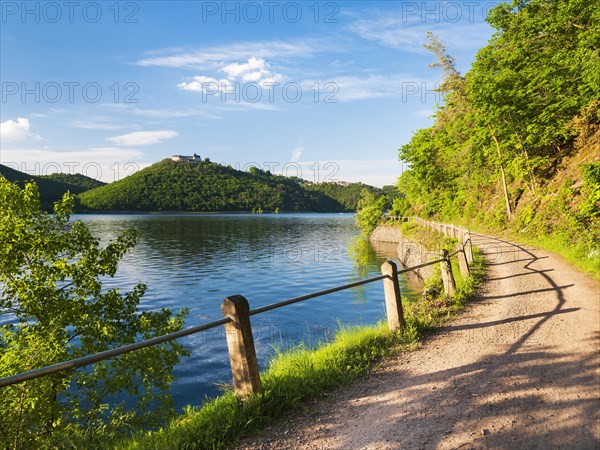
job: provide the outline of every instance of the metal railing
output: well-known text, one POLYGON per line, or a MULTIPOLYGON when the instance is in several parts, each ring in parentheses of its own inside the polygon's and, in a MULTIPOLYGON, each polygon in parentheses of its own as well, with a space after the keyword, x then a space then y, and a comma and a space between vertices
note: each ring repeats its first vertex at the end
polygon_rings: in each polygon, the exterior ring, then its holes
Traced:
MULTIPOLYGON (((160 344, 214 328, 222 325, 226 327, 231 362, 233 367, 234 359, 239 359, 239 354, 234 358, 232 345, 229 341, 231 332, 239 331, 239 323, 247 320, 248 330, 251 348, 247 348, 241 353, 255 355, 254 346, 251 336, 249 317, 289 305, 344 290, 378 281, 383 280, 386 299, 386 311, 390 328, 401 329, 404 323, 398 280, 398 275, 438 263, 442 263, 442 273, 446 295, 452 295, 455 291, 455 284, 452 275, 450 258, 461 253, 465 254, 465 243, 462 247, 450 254, 444 249, 441 258, 398 270, 396 264, 388 260, 382 267, 382 275, 334 287, 289 299, 254 309, 248 307, 246 311, 236 309, 235 314, 226 314, 222 307, 224 316, 222 319, 192 327, 168 334, 86 356, 29 371, 0 379, 0 388, 31 380, 59 372, 78 368, 134 351, 160 344), (446 276, 450 276, 450 281, 446 282, 446 276), (392 284, 385 285, 386 281, 392 284)), ((226 298, 224 303, 236 297, 243 299, 247 306, 247 300, 240 296, 226 298)), ((236 336, 236 341, 243 340, 243 336, 236 336)), ((245 391, 236 385, 236 391, 245 391)), ((243 380, 239 382, 246 385, 248 380, 243 380)), ((257 377, 258 365, 255 370, 257 377)), ((236 383, 234 372, 234 385, 236 383)))

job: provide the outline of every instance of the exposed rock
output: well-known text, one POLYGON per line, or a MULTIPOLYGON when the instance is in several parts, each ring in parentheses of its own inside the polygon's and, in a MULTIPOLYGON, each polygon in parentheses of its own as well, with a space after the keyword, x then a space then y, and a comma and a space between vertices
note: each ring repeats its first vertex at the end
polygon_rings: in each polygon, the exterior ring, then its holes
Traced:
MULTIPOLYGON (((438 258, 438 252, 431 251, 416 243, 402 237, 402 233, 400 228, 391 226, 379 225, 370 236, 370 240, 376 242, 397 243, 396 256, 403 267, 412 267, 432 260, 438 258)), ((410 284, 416 282, 422 286, 424 283, 433 273, 435 266, 432 265, 407 273, 407 278, 410 284)))

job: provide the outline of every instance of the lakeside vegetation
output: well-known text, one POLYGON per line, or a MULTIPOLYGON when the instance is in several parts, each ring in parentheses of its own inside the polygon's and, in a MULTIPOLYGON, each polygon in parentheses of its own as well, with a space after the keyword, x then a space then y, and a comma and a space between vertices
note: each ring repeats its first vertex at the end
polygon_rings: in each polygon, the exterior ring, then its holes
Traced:
MULTIPOLYGON (((136 352, 94 365, 93 369, 64 372, 1 390, 0 427, 5 447, 66 448, 222 448, 299 408, 308 400, 318 397, 361 376, 386 356, 414 347, 423 333, 439 325, 453 312, 461 308, 483 277, 483 260, 478 255, 473 276, 463 281, 457 276, 459 292, 455 297, 429 296, 405 306, 407 326, 402 333, 390 333, 384 324, 340 330, 332 342, 324 342, 315 349, 303 345, 278 351, 263 376, 264 393, 241 402, 229 389, 223 396, 197 407, 191 407, 156 432, 138 431, 155 427, 173 415, 169 392, 173 366, 188 352, 175 342, 136 352), (131 400, 136 404, 132 409, 124 405, 131 400), (135 436, 123 440, 131 432, 135 436)), ((181 329, 185 310, 174 316, 169 310, 139 312, 137 308, 145 290, 145 285, 138 285, 130 292, 121 294, 118 290, 103 291, 99 276, 113 276, 119 261, 135 243, 135 232, 128 232, 102 249, 82 222, 67 226, 74 199, 69 193, 56 205, 53 216, 41 211, 36 186, 29 183, 22 189, 0 177, 0 196, 3 200, 2 221, 11 226, 2 230, 2 241, 11 244, 4 249, 0 282, 2 309, 13 313, 18 321, 0 326, 3 350, 0 360, 0 376, 5 376, 173 331, 181 329)))
POLYGON ((480 50, 472 67, 464 76, 457 71, 454 60, 440 41, 431 35, 427 48, 437 57, 433 67, 442 69, 444 75, 440 90, 445 97, 434 116, 435 122, 431 127, 417 131, 411 141, 400 149, 399 158, 411 165, 399 178, 398 188, 405 196, 404 213, 467 225, 475 229, 535 244, 558 252, 589 272, 597 274, 600 270, 600 60, 600 3, 583 0, 548 1, 538 0, 517 0, 492 8, 487 20, 496 31, 488 45, 480 50))
MULTIPOLYGON (((26 184, 23 189, 0 176, 0 243, 0 312, 4 319, 0 326, 0 378, 6 377, 177 331, 182 328, 187 310, 172 313, 167 307, 156 311, 141 311, 139 305, 147 287, 144 283, 136 283, 129 292, 103 288, 103 279, 115 276, 118 264, 136 243, 138 236, 135 230, 127 230, 102 247, 83 222, 70 222, 74 201, 73 194, 67 194, 55 204, 53 214, 41 211, 37 186, 33 183, 26 184)), ((0 389, 0 448, 78 448, 84 443, 142 427, 157 426, 174 413, 170 392, 174 366, 189 353, 179 342, 173 341, 93 364, 83 369, 63 371, 0 389)))
POLYGON ((141 432, 124 441, 103 442, 102 447, 132 450, 151 449, 180 449, 233 448, 242 437, 256 433, 265 426, 275 423, 304 408, 307 401, 326 396, 330 392, 358 379, 380 363, 382 358, 417 348, 424 335, 440 326, 455 313, 461 310, 485 278, 485 268, 482 253, 474 248, 474 260, 470 277, 463 280, 458 272, 454 273, 457 283, 457 294, 449 299, 442 294, 439 267, 428 284, 429 295, 411 303, 404 303, 406 326, 402 332, 391 333, 386 324, 341 328, 333 340, 312 349, 302 344, 286 350, 279 350, 273 357, 268 368, 261 376, 264 393, 241 400, 230 390, 226 390, 222 396, 206 402, 202 407, 190 407, 180 416, 158 431, 141 432))
MULTIPOLYGON (((399 180, 400 195, 394 202, 395 211, 464 224, 480 230, 505 234, 558 251, 595 275, 600 271, 600 63, 600 8, 595 2, 520 0, 491 9, 489 21, 498 30, 490 44, 480 51, 472 69, 462 77, 442 43, 432 36, 429 45, 443 71, 445 103, 437 110, 434 126, 418 132, 400 151, 400 158, 412 164, 399 180)), ((376 225, 387 201, 376 188, 329 184, 315 185, 253 169, 246 173, 206 161, 190 164, 162 161, 122 181, 99 187, 84 179, 65 177, 33 177, 1 166, 2 173, 20 183, 34 178, 42 193, 39 199, 32 186, 19 193, 0 176, 3 222, 12 226, 3 228, 2 279, 2 307, 18 317, 19 323, 1 326, 0 376, 134 341, 138 334, 148 337, 182 328, 183 313, 173 317, 168 310, 137 315, 137 307, 146 287, 140 285, 126 295, 115 291, 101 295, 97 275, 114 274, 118 262, 136 241, 129 233, 106 251, 83 227, 66 228, 75 197, 69 196, 55 208, 54 220, 38 211, 68 191, 77 194, 78 205, 88 211, 347 211, 360 207, 358 218, 366 231, 376 225), (30 252, 37 257, 32 264, 24 259, 30 252)), ((0 433, 12 447, 166 448, 222 448, 299 408, 307 402, 362 376, 384 357, 417 346, 419 338, 460 309, 484 277, 483 257, 476 249, 472 277, 462 281, 454 263, 458 294, 450 299, 443 296, 438 269, 427 285, 427 296, 405 307, 407 326, 403 333, 390 333, 383 324, 340 330, 335 339, 314 350, 302 345, 276 354, 263 377, 265 392, 242 402, 230 391, 200 407, 190 408, 158 431, 139 431, 140 427, 171 415, 167 396, 172 367, 186 351, 176 345, 101 364, 90 373, 80 371, 1 391, 0 433), (110 410, 104 396, 124 391, 141 402, 136 412, 120 407, 110 410), (68 389, 73 380, 82 385, 83 396, 68 389), (124 441, 120 437, 130 431, 135 435, 124 441)), ((439 241, 437 234, 403 224, 403 232, 429 246, 439 241)))

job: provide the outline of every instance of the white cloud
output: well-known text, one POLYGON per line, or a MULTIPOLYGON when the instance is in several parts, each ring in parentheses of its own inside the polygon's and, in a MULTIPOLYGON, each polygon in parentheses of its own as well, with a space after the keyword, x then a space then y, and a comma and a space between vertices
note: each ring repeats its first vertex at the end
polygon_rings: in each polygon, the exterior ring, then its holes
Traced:
POLYGON ((117 144, 117 145, 132 146, 139 146, 156 144, 175 137, 179 134, 175 131, 171 130, 160 130, 156 131, 146 131, 134 132, 109 138, 106 139, 117 144))
POLYGON ((292 43, 281 41, 266 41, 262 42, 248 42, 216 47, 190 52, 182 52, 168 56, 158 56, 140 60, 136 63, 141 66, 149 66, 168 67, 205 70, 209 68, 216 69, 222 68, 227 62, 245 60, 252 58, 293 58, 310 56, 318 52, 323 52, 329 50, 330 46, 310 41, 292 43))
POLYGON ((227 79, 217 79, 212 77, 202 76, 195 76, 192 81, 188 83, 184 82, 177 85, 177 87, 183 90, 187 90, 197 92, 203 92, 211 95, 221 91, 223 89, 227 90, 231 88, 231 82, 227 79))
POLYGON ((112 130, 118 130, 136 128, 136 126, 119 123, 112 123, 107 121, 97 120, 78 120, 70 123, 71 127, 82 129, 105 130, 111 131, 112 130))
POLYGON ((230 92, 234 92, 239 93, 243 88, 239 83, 255 83, 264 87, 273 86, 267 83, 280 83, 284 77, 280 74, 271 72, 269 64, 262 58, 251 57, 244 63, 235 62, 220 68, 219 71, 226 73, 226 78, 217 79, 213 77, 201 75, 193 77, 192 81, 179 83, 177 87, 183 90, 198 92, 208 95, 215 95, 230 92))
POLYGON ((0 163, 17 170, 34 175, 45 175, 53 173, 80 173, 105 182, 115 181, 149 166, 150 162, 146 161, 143 151, 136 149, 127 149, 115 147, 97 147, 79 151, 63 152, 44 149, 25 149, 19 148, 2 150, 0 163))
POLYGON ((271 73, 270 66, 263 58, 250 57, 245 64, 236 62, 224 67, 220 70, 226 73, 229 80, 241 80, 245 82, 255 82, 259 83, 270 82, 278 82, 282 80, 283 76, 281 74, 271 73))
POLYGON ((155 119, 166 119, 186 117, 199 117, 207 119, 223 119, 222 115, 215 114, 204 109, 196 108, 188 108, 184 109, 174 108, 148 109, 142 109, 126 104, 110 104, 102 104, 102 106, 108 109, 135 115, 143 117, 147 117, 155 119))
POLYGON ((13 141, 34 140, 38 141, 42 139, 39 135, 33 134, 30 130, 31 126, 29 120, 26 118, 19 117, 16 122, 12 120, 8 120, 5 122, 0 123, 0 136, 3 141, 13 141))
POLYGON ((304 150, 304 146, 300 146, 298 147, 292 151, 290 160, 293 162, 298 162, 300 159, 304 150))
POLYGON ((423 45, 426 41, 426 32, 431 31, 441 39, 448 47, 451 53, 460 51, 477 49, 485 45, 492 33, 491 27, 485 23, 452 23, 447 21, 435 20, 430 22, 418 20, 413 17, 408 20, 400 15, 393 16, 387 15, 383 17, 378 17, 371 19, 359 19, 350 24, 348 30, 364 39, 374 41, 383 46, 408 52, 425 52, 423 45), (461 32, 456 31, 458 26, 461 32))

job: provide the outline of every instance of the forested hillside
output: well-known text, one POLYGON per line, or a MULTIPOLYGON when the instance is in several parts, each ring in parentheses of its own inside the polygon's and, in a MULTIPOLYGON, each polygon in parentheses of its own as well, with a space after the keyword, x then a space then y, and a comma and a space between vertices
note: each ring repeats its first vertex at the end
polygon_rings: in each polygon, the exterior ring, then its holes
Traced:
POLYGON ((26 181, 33 181, 37 184, 40 194, 40 199, 42 208, 47 210, 52 208, 53 203, 60 199, 67 191, 76 194, 81 193, 85 191, 106 184, 99 181, 80 174, 55 174, 44 176, 36 176, 21 172, 0 164, 0 175, 4 176, 7 180, 16 183, 22 188, 26 181))
POLYGON ((307 182, 301 184, 304 188, 310 191, 314 191, 319 192, 335 200, 342 205, 345 210, 350 211, 355 211, 361 196, 362 189, 366 189, 376 195, 386 194, 386 192, 375 187, 361 183, 352 183, 343 185, 333 182, 313 183, 307 182))
POLYGON ((346 209, 341 203, 316 190, 306 190, 300 185, 300 181, 270 173, 253 167, 247 172, 239 171, 229 167, 207 161, 193 162, 177 162, 166 159, 121 180, 87 192, 78 197, 81 208, 88 210, 112 211, 117 210, 142 211, 277 211, 345 211, 346 209))
POLYGON ((489 13, 488 22, 497 30, 488 45, 480 50, 470 70, 463 76, 456 70, 454 60, 441 42, 430 34, 427 48, 437 57, 433 67, 443 69, 441 89, 445 99, 435 115, 435 125, 415 133, 411 141, 400 149, 399 158, 410 163, 410 169, 399 178, 398 187, 404 193, 411 212, 423 216, 470 224, 478 229, 503 230, 560 251, 574 259, 586 259, 588 268, 599 269, 600 211, 600 3, 586 0, 520 0, 498 6, 489 13))
POLYGON ((39 178, 55 181, 70 185, 75 186, 79 188, 79 192, 81 192, 105 185, 106 183, 100 181, 86 176, 78 173, 73 174, 59 173, 52 174, 39 176, 39 178))

